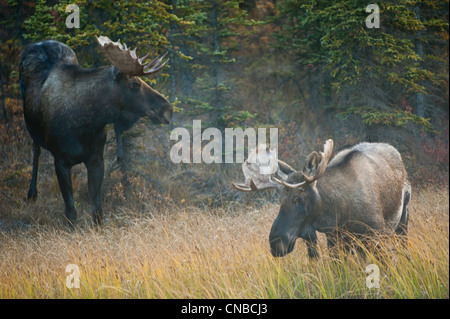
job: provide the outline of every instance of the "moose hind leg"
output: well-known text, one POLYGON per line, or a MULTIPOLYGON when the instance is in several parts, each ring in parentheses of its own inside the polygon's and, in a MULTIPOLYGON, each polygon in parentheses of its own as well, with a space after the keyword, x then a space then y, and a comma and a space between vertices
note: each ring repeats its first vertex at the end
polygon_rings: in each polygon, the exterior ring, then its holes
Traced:
POLYGON ((32 177, 27 197, 28 200, 36 200, 37 196, 37 181, 38 169, 39 159, 41 152, 41 147, 35 142, 33 142, 33 160, 32 177))
POLYGON ((406 247, 406 245, 408 241, 407 232, 408 234, 408 222, 409 218, 408 205, 410 201, 411 195, 410 191, 409 190, 405 192, 404 197, 402 211, 402 213, 399 224, 395 230, 395 232, 398 236, 400 243, 402 247, 406 247))
POLYGON ((327 242, 327 246, 329 253, 330 257, 334 259, 334 260, 338 260, 339 258, 338 247, 336 246, 337 244, 338 237, 337 232, 331 232, 326 234, 327 242))
POLYGON ((93 211, 92 215, 95 225, 101 225, 103 220, 103 214, 101 204, 101 190, 104 174, 104 168, 103 157, 96 155, 92 155, 89 160, 84 163, 88 171, 88 186, 89 196, 93 206, 93 211))
POLYGON ((73 193, 71 175, 71 166, 65 165, 64 161, 55 159, 55 169, 59 185, 65 204, 65 214, 70 226, 73 227, 76 220, 77 214, 74 203, 73 197, 73 193))
POLYGON ((406 191, 404 195, 403 203, 402 212, 401 218, 399 224, 395 230, 396 234, 405 236, 407 235, 408 225, 409 216, 408 209, 407 210, 411 195, 409 191, 406 191))

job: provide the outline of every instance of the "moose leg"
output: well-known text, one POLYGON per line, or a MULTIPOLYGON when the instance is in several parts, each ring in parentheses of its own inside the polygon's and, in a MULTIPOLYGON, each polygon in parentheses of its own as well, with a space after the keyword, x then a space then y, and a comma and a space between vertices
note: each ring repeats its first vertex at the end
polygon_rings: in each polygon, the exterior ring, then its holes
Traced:
POLYGON ((93 211, 92 215, 95 225, 101 225, 103 220, 103 214, 101 206, 101 188, 103 180, 104 172, 104 168, 103 157, 100 155, 93 155, 84 163, 88 171, 88 188, 89 194, 93 207, 93 211))
POLYGON ((123 132, 129 130, 138 120, 141 117, 129 111, 122 110, 119 115, 118 119, 114 123, 114 130, 116 138, 117 146, 117 159, 120 164, 124 159, 122 136, 123 132))
POLYGON ((71 177, 71 166, 65 164, 63 160, 55 159, 55 169, 59 185, 65 204, 65 214, 70 226, 72 229, 76 220, 77 214, 74 203, 73 197, 73 193, 71 177))
POLYGON ((123 142, 122 135, 125 130, 128 127, 124 127, 123 123, 120 121, 114 124, 114 129, 116 138, 117 148, 117 161, 119 165, 121 172, 123 176, 122 181, 122 185, 124 186, 125 192, 126 197, 128 197, 130 190, 129 172, 130 166, 129 159, 129 155, 127 152, 127 158, 124 160, 123 142))
POLYGON ((35 142, 33 142, 33 162, 32 177, 27 197, 29 201, 30 199, 35 200, 37 197, 37 188, 36 190, 37 183, 38 167, 39 159, 41 152, 41 147, 35 142))
POLYGON ((327 242, 327 247, 329 251, 331 257, 335 259, 339 259, 339 256, 338 251, 336 246, 337 242, 337 232, 331 232, 326 234, 327 242))
POLYGON ((403 241, 407 241, 406 240, 405 236, 407 235, 408 225, 409 214, 408 213, 408 205, 410 201, 411 195, 409 191, 407 191, 404 196, 401 218, 399 224, 396 229, 395 231, 398 235, 403 236, 403 241))
POLYGON ((316 231, 313 231, 309 232, 305 239, 306 241, 308 252, 308 257, 311 258, 315 258, 319 257, 319 254, 317 248, 317 236, 315 232, 316 231))
POLYGON ((115 134, 116 138, 117 148, 117 160, 120 164, 122 162, 123 158, 123 151, 122 136, 123 130, 119 124, 115 124, 114 127, 115 134))
POLYGON ((308 253, 308 257, 311 258, 318 258, 319 256, 319 254, 317 250, 317 242, 308 241, 307 243, 308 253))
MULTIPOLYGON (((330 232, 326 234, 327 242, 327 249, 328 247, 330 257, 336 260, 340 260, 340 256, 345 257, 348 253, 352 253, 352 243, 351 238, 347 236, 345 232, 336 230, 330 232)), ((358 246, 355 248, 358 249, 358 246)))

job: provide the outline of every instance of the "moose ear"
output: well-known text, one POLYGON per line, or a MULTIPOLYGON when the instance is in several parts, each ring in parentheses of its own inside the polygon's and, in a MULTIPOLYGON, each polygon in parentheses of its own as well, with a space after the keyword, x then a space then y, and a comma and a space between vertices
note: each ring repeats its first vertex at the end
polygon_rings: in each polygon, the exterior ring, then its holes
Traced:
POLYGON ((305 163, 303 169, 303 173, 305 177, 307 177, 312 178, 316 176, 318 172, 319 166, 321 159, 321 155, 318 153, 314 151, 306 158, 305 163))
POLYGON ((303 175, 306 181, 312 182, 318 179, 324 173, 326 169, 332 153, 334 143, 332 139, 328 139, 325 143, 323 152, 317 153, 318 152, 313 152, 306 158, 303 170, 303 175))

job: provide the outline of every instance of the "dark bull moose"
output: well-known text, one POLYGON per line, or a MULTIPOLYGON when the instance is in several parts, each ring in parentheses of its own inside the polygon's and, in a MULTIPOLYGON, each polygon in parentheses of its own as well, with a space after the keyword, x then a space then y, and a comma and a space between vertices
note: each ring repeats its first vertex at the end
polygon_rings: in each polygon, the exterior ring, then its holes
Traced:
POLYGON ((394 147, 383 143, 362 143, 340 152, 329 162, 333 147, 333 140, 327 140, 322 153, 312 152, 306 159, 302 171, 297 171, 287 164, 278 159, 278 174, 282 179, 272 178, 272 175, 258 174, 256 165, 246 161, 243 165, 246 184, 233 184, 239 191, 255 191, 266 188, 278 188, 281 192, 279 213, 272 226, 269 237, 271 251, 274 257, 286 255, 292 251, 297 238, 303 238, 307 244, 309 258, 318 256, 316 245, 317 241, 316 231, 326 233, 328 249, 332 249, 343 230, 348 234, 357 236, 377 233, 407 235, 408 215, 407 207, 412 193, 400 154, 394 147))
MULTIPOLYGON (((119 42, 112 42, 108 37, 100 36, 98 40, 104 54, 111 62, 113 66, 86 69, 79 66, 74 51, 65 44, 55 41, 49 40, 29 45, 23 50, 20 66, 20 83, 24 105, 24 115, 26 126, 33 140, 33 169, 32 178, 27 198, 37 198, 36 186, 39 156, 42 147, 50 151, 54 158, 55 169, 59 185, 65 204, 65 214, 70 224, 74 223, 77 214, 74 203, 70 169, 76 164, 84 163, 88 172, 88 188, 93 207, 93 219, 96 224, 102 224, 101 189, 104 172, 103 154, 106 137, 105 125, 113 122, 119 129, 115 131, 119 133, 131 126, 140 117, 146 116, 156 124, 165 124, 170 123, 173 111, 169 102, 159 93, 154 90, 138 77, 152 74, 161 69, 168 61, 163 62, 164 55, 146 64, 142 62, 148 55, 138 59, 135 49, 131 51, 119 42)), ((120 133, 118 139, 118 155, 121 155, 120 133)))

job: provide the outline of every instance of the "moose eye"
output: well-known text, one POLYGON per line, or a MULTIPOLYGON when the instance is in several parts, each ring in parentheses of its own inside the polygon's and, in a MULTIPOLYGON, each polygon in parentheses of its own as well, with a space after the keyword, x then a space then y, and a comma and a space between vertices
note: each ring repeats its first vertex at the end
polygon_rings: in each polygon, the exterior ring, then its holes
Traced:
POLYGON ((134 81, 130 83, 130 88, 133 90, 138 90, 140 87, 140 83, 136 81, 134 81))
POLYGON ((292 199, 293 203, 294 204, 300 205, 304 202, 302 197, 297 195, 295 197, 294 195, 292 199))

